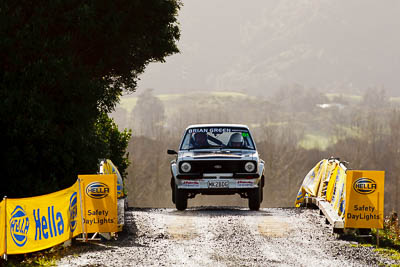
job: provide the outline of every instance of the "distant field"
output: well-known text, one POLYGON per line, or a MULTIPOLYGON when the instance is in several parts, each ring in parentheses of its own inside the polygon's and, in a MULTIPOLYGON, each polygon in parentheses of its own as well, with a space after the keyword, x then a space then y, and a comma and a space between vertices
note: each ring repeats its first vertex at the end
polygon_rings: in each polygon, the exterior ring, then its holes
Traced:
POLYGON ((162 101, 169 101, 173 100, 178 99, 184 96, 184 94, 160 94, 155 96, 157 97, 162 101))
POLYGON ((137 97, 122 97, 119 104, 120 105, 116 106, 125 109, 130 115, 130 113, 136 104, 137 100, 137 97))
MULTIPOLYGON (((203 105, 207 106, 208 100, 215 98, 220 100, 224 103, 229 103, 229 101, 234 99, 238 102, 245 102, 252 103, 261 99, 254 96, 251 96, 241 92, 218 91, 216 92, 195 92, 183 94, 164 94, 154 95, 163 102, 167 118, 175 116, 180 108, 186 104, 191 103, 197 105, 201 99, 203 105)), ((334 133, 329 130, 323 129, 319 129, 317 133, 312 126, 312 122, 308 120, 305 120, 301 122, 305 127, 305 135, 298 145, 306 149, 318 148, 324 150, 338 140, 333 139, 334 135, 345 136, 351 136, 355 137, 359 134, 349 127, 336 125, 336 132, 334 133)), ((326 95, 330 101, 334 100, 336 98, 341 98, 350 103, 356 104, 362 101, 362 96, 351 94, 327 93, 326 95)), ((127 96, 120 99, 119 107, 125 109, 129 115, 137 103, 138 97, 127 96)), ((276 127, 284 127, 288 125, 288 121, 282 117, 283 121, 271 121, 263 126, 276 127)), ((254 129, 258 128, 262 126, 259 122, 249 122, 246 123, 254 129)), ((400 105, 400 97, 391 97, 390 102, 396 105, 400 105)), ((318 116, 313 118, 321 119, 318 116)))
POLYGON ((328 146, 332 145, 332 138, 320 135, 310 134, 306 134, 303 140, 300 141, 298 145, 303 148, 308 149, 318 148, 322 150, 325 150, 328 146))
MULTIPOLYGON (((326 95, 330 101, 335 100, 333 99, 342 97, 343 99, 354 103, 361 102, 363 97, 360 95, 349 94, 331 93, 327 93, 326 95)), ((389 101, 396 104, 400 104, 400 97, 389 97, 389 101)))
MULTIPOLYGON (((247 98, 254 99, 257 97, 247 95, 247 94, 239 92, 219 91, 215 92, 196 92, 185 94, 164 94, 154 95, 162 101, 166 103, 170 101, 174 101, 184 97, 192 97, 198 95, 209 95, 224 98, 230 98, 228 97, 237 98, 247 98)), ((362 101, 362 96, 358 95, 351 94, 327 93, 326 96, 331 101, 337 98, 342 97, 343 99, 354 103, 362 101)), ((137 101, 137 97, 129 96, 121 98, 119 106, 125 109, 129 114, 135 106, 137 101)), ((389 100, 393 103, 400 104, 400 97, 390 97, 389 100)))
POLYGON ((362 100, 362 96, 350 94, 332 93, 327 93, 326 96, 330 101, 335 100, 333 99, 342 97, 345 100, 352 102, 360 102, 362 100))
POLYGON ((400 104, 400 97, 391 97, 389 98, 390 102, 398 104, 400 104))
MULTIPOLYGON (((192 97, 197 95, 201 96, 202 95, 208 95, 225 98, 231 97, 234 98, 254 98, 244 93, 236 92, 223 91, 219 92, 218 91, 216 92, 196 92, 184 94, 164 94, 154 95, 158 98, 165 104, 171 101, 174 101, 184 97, 192 97)), ((135 106, 138 98, 137 96, 133 97, 134 96, 124 96, 126 97, 122 97, 118 106, 124 109, 129 113, 130 113, 135 106)))
POLYGON ((248 95, 243 93, 237 92, 212 92, 211 95, 221 97, 242 97, 246 98, 247 97, 251 97, 248 95))

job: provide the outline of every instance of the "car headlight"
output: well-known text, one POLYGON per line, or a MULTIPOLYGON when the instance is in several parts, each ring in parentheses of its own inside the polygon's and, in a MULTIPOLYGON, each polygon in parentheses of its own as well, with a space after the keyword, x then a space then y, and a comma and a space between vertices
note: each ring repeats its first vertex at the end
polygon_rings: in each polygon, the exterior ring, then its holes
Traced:
POLYGON ((245 170, 248 172, 253 172, 255 169, 255 164, 252 162, 247 162, 245 165, 245 170))
POLYGON ((182 171, 186 173, 190 171, 191 169, 191 164, 187 162, 183 162, 185 163, 182 163, 181 168, 182 171))

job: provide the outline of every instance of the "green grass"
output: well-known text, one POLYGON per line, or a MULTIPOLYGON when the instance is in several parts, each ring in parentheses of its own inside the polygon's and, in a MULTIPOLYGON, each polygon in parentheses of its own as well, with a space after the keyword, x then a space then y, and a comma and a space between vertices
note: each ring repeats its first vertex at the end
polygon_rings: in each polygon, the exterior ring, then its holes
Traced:
POLYGON ((390 266, 400 266, 398 263, 400 263, 400 239, 396 237, 394 228, 390 224, 388 218, 390 217, 386 217, 384 223, 384 229, 379 230, 379 247, 377 247, 377 230, 372 228, 371 234, 373 239, 367 239, 359 237, 356 234, 357 231, 353 231, 348 235, 346 237, 347 240, 352 240, 357 242, 357 244, 350 244, 349 247, 371 247, 377 253, 382 257, 388 259, 395 260, 397 264, 390 266))
POLYGON ((136 104, 137 100, 137 97, 124 97, 126 98, 121 98, 119 105, 120 107, 124 109, 130 114, 132 110, 136 104))
MULTIPOLYGON (((327 93, 326 96, 330 101, 335 100, 333 99, 342 97, 345 100, 351 103, 359 103, 361 102, 363 97, 360 95, 347 94, 333 93, 327 93)), ((396 104, 400 104, 400 97, 389 97, 389 102, 396 104)))
MULTIPOLYGON (((218 92, 194 92, 186 94, 164 94, 154 95, 157 97, 163 102, 166 107, 168 102, 169 102, 178 100, 185 97, 200 95, 207 95, 224 98, 230 98, 228 97, 239 98, 249 98, 251 97, 243 93, 237 92, 228 92, 230 91, 224 92, 220 92, 216 91, 218 92)), ((138 97, 128 96, 130 97, 122 97, 118 106, 124 109, 129 113, 131 113, 137 102, 138 97)))
POLYGON ((390 258, 397 261, 400 261, 400 252, 398 250, 390 248, 377 248, 373 250, 377 252, 381 255, 385 257, 390 258))
POLYGON ((185 96, 183 95, 185 94, 160 94, 155 96, 158 97, 161 101, 166 102, 166 101, 170 101, 178 99, 185 96))
POLYGON ((212 92, 211 95, 219 97, 240 97, 245 98, 249 97, 248 95, 243 93, 237 92, 212 92))
MULTIPOLYGON (((381 230, 379 230, 379 247, 377 247, 377 229, 372 229, 371 233, 373 237, 373 240, 371 240, 371 243, 365 242, 361 245, 366 245, 375 247, 374 251, 380 254, 382 257, 389 258, 398 262, 400 262, 400 237, 396 236, 398 232, 396 234, 396 228, 395 224, 391 223, 391 216, 385 217, 384 224, 384 228, 381 230)), ((393 266, 400 266, 399 264, 393 266)))
POLYGON ((24 255, 8 255, 8 261, 4 262, 0 261, 0 265, 2 266, 9 267, 20 266, 24 267, 31 266, 55 266, 57 262, 61 257, 61 255, 57 252, 52 251, 48 250, 49 251, 31 253, 24 255))
POLYGON ((318 148, 323 150, 325 149, 330 145, 332 145, 332 141, 331 138, 326 136, 313 134, 306 134, 304 138, 304 139, 299 142, 299 146, 305 148, 305 149, 309 149, 318 148))
POLYGON ((337 124, 336 127, 338 131, 338 135, 341 136, 345 136, 347 138, 349 137, 360 138, 361 132, 359 129, 357 132, 357 130, 351 127, 345 125, 341 125, 337 124))
POLYGON ((60 244, 50 248, 35 252, 23 254, 8 255, 8 261, 2 261, 0 258, 0 266, 12 267, 17 266, 27 267, 28 266, 55 266, 60 259, 65 255, 69 248, 64 246, 60 244))
POLYGON ((400 97, 391 97, 390 96, 389 101, 393 103, 400 104, 400 97))
POLYGON ((325 94, 327 98, 331 101, 335 98, 342 97, 343 97, 344 100, 351 102, 361 102, 362 98, 362 96, 358 95, 347 94, 335 93, 329 93, 325 94))
MULTIPOLYGON (((161 101, 166 102, 177 100, 186 96, 193 96, 198 94, 202 94, 224 98, 232 97, 233 98, 256 98, 240 92, 220 91, 216 92, 193 92, 186 94, 162 94, 156 95, 161 101)), ((358 103, 362 100, 362 96, 358 95, 349 94, 331 93, 327 93, 326 95, 328 99, 332 101, 335 97, 343 97, 343 99, 352 103, 358 103)), ((131 96, 127 97, 122 97, 120 103, 120 107, 125 109, 126 111, 130 113, 136 104, 137 100, 137 96, 131 96)), ((400 104, 400 97, 391 97, 389 102, 400 104)))

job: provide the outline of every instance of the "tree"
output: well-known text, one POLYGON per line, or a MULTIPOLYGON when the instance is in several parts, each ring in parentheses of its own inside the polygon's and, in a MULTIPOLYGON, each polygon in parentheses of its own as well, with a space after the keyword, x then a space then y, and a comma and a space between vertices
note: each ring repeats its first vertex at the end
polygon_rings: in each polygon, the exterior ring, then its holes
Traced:
MULTIPOLYGON (((19 197, 47 193, 74 183, 77 173, 92 173, 96 171, 98 159, 114 153, 106 150, 103 155, 97 154, 99 150, 92 144, 102 143, 97 134, 98 122, 104 122, 104 114, 113 110, 123 90, 135 91, 137 79, 149 62, 164 61, 166 56, 178 52, 176 45, 180 33, 176 19, 180 4, 177 0, 122 0, 110 1, 100 0, 84 1, 70 0, 20 1, 2 0, 0 5, 0 95, 2 102, 0 109, 0 119, 2 147, 1 160, 5 167, 1 177, 8 183, 1 187, 0 194, 6 194, 10 197, 19 197)), ((121 141, 127 136, 121 136, 121 141)))
POLYGON ((381 87, 381 88, 376 87, 372 87, 367 89, 364 93, 361 104, 364 108, 369 109, 381 109, 386 107, 389 103, 389 98, 387 95, 385 88, 381 87))
POLYGON ((121 133, 118 129, 118 127, 115 122, 104 113, 98 118, 95 124, 95 133, 94 140, 97 142, 90 143, 95 146, 94 150, 98 150, 97 151, 96 155, 101 155, 105 158, 112 159, 113 162, 118 168, 122 177, 126 177, 126 170, 129 165, 129 159, 128 161, 129 152, 125 153, 128 146, 129 141, 131 137, 131 130, 124 129, 121 133))
POLYGON ((160 99, 153 95, 153 89, 148 89, 139 95, 137 102, 134 108, 131 113, 132 123, 132 128, 136 131, 138 135, 142 136, 146 136, 152 138, 159 138, 163 128, 163 124, 165 119, 164 106, 160 99))

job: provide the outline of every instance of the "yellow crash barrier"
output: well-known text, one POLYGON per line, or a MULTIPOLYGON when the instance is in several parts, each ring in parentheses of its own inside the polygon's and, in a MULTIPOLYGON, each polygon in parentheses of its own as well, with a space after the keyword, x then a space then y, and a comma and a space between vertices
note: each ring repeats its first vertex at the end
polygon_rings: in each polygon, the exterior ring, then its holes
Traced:
POLYGON ((375 171, 353 170, 347 172, 347 187, 346 185, 347 192, 346 199, 348 200, 346 203, 345 228, 372 228, 383 229, 384 210, 384 171, 375 171))
POLYGON ((118 232, 117 196, 116 183, 117 177, 114 173, 110 175, 79 175, 78 177, 81 183, 81 193, 83 197, 83 206, 84 228, 84 233, 109 232, 118 232))
POLYGON ((295 207, 300 207, 307 197, 315 200, 315 204, 324 209, 324 212, 330 213, 331 209, 333 214, 327 214, 335 223, 338 219, 342 228, 375 228, 379 229, 383 228, 384 210, 384 171, 348 170, 344 166, 338 159, 331 158, 322 160, 307 174, 301 186, 295 202, 295 207), (330 208, 326 208, 327 203, 330 208))
POLYGON ((19 254, 28 253, 45 249, 62 243, 80 234, 103 232, 118 232, 117 191, 117 174, 103 175, 97 175, 79 175, 76 183, 69 188, 45 195, 35 197, 12 199, 6 198, 0 202, 0 256, 11 254, 19 254))
POLYGON ((6 254, 18 254, 36 251, 48 248, 54 246, 72 238, 82 232, 81 224, 82 218, 79 211, 79 184, 77 181, 74 185, 66 189, 46 195, 35 197, 15 199, 6 199, 6 249, 6 254))

